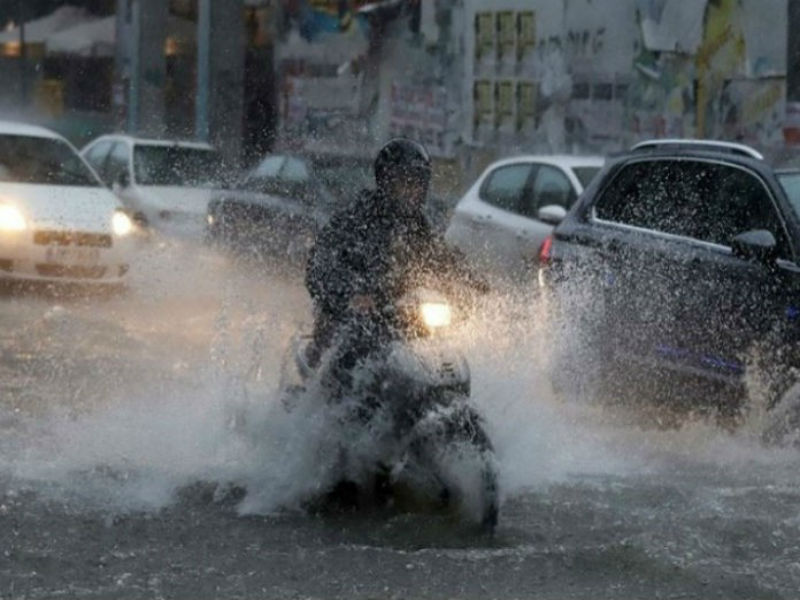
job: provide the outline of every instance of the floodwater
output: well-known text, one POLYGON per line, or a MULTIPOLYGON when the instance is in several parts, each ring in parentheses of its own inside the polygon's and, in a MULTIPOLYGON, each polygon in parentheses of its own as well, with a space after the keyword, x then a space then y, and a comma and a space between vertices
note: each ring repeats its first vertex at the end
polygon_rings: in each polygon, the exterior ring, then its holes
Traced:
POLYGON ((319 447, 327 432, 312 410, 287 416, 275 399, 283 354, 291 334, 309 318, 308 299, 296 276, 275 273, 262 266, 236 264, 221 254, 188 245, 153 245, 141 253, 127 294, 108 298, 63 298, 46 293, 6 293, 0 300, 0 598, 98 597, 109 598, 800 598, 800 473, 797 451, 762 448, 754 425, 730 433, 702 421, 664 430, 586 403, 555 398, 548 383, 549 342, 533 305, 495 295, 457 334, 472 366, 475 404, 484 415, 497 451, 503 497, 499 529, 489 538, 451 516, 390 511, 320 516, 301 511, 302 499, 319 490, 327 466, 319 447))

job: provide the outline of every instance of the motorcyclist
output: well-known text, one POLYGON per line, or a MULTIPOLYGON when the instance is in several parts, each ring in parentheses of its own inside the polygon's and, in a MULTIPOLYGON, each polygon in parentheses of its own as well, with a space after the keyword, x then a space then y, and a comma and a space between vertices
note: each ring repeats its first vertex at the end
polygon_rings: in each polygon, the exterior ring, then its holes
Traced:
POLYGON ((306 284, 314 304, 315 329, 308 355, 309 363, 316 365, 343 325, 357 321, 361 331, 360 348, 352 349, 344 366, 348 367, 380 343, 381 331, 390 326, 380 310, 434 277, 443 287, 458 281, 477 289, 485 289, 485 284, 467 269, 460 255, 446 245, 440 235, 436 234, 424 212, 425 203, 432 172, 430 156, 421 144, 405 138, 391 139, 378 153, 374 165, 377 190, 364 192, 346 208, 335 214, 319 235, 307 265, 306 284))

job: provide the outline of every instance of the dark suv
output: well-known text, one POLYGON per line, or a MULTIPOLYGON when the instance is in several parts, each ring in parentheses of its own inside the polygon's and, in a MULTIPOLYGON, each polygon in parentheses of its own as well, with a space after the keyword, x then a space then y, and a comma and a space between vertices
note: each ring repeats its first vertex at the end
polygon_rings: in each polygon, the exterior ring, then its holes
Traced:
POLYGON ((610 161, 541 249, 539 282, 554 293, 564 318, 566 335, 585 340, 561 356, 570 360, 555 370, 570 378, 575 371, 589 372, 597 385, 614 385, 617 392, 636 391, 670 403, 712 407, 737 415, 747 394, 745 382, 754 365, 767 366, 768 404, 773 405, 793 386, 792 369, 800 364, 800 198, 797 172, 780 172, 771 168, 755 150, 738 144, 682 140, 644 142, 610 161), (576 364, 575 359, 578 345, 594 358, 591 368, 576 364))

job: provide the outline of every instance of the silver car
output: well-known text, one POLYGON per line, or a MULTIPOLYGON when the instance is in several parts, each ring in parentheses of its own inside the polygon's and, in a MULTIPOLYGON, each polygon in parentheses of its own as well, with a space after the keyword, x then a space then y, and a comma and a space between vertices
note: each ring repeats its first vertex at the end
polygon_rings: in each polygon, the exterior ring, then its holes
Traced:
POLYGON ((477 180, 457 205, 446 233, 447 241, 461 249, 470 260, 489 273, 514 277, 520 275, 537 255, 541 245, 602 166, 605 159, 594 156, 545 156, 525 155, 506 159, 491 164, 477 180))
POLYGON ((224 172, 222 158, 215 149, 206 143, 143 139, 124 135, 108 135, 97 138, 80 152, 130 211, 150 226, 163 233, 201 239, 204 230, 208 203, 218 190, 226 188, 222 183, 224 172))

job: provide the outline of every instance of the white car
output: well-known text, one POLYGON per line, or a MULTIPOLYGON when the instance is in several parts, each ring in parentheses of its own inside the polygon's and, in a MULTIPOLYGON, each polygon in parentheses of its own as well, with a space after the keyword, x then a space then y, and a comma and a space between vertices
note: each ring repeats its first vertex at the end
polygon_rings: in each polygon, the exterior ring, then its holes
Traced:
POLYGON ((603 157, 587 156, 545 156, 525 155, 494 162, 486 169, 456 206, 445 236, 447 241, 461 249, 469 259, 490 273, 513 277, 522 273, 538 255, 539 248, 555 226, 565 217, 568 210, 604 164, 603 157))
POLYGON ((15 280, 118 285, 124 283, 134 242, 131 238, 133 223, 123 210, 120 202, 99 180, 97 176, 68 142, 56 133, 40 127, 0 121, 0 279, 15 280))
POLYGON ((144 139, 123 135, 104 135, 91 142, 80 152, 106 183, 139 220, 163 233, 201 239, 205 228, 208 203, 218 190, 224 187, 221 183, 223 169, 221 156, 211 145, 197 142, 184 142, 144 139))

